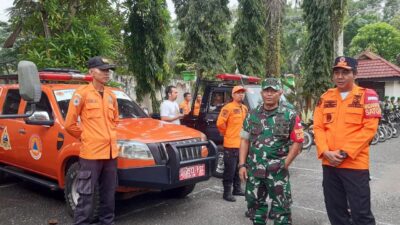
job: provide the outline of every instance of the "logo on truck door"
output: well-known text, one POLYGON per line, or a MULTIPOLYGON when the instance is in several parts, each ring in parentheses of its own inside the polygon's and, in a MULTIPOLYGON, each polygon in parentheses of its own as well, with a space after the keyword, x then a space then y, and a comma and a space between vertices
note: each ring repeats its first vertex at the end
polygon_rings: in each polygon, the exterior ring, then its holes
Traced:
POLYGON ((0 144, 0 148, 1 147, 5 150, 11 150, 11 146, 10 139, 7 129, 7 127, 5 127, 1 136, 0 144))
POLYGON ((41 158, 42 154, 42 143, 40 137, 37 135, 32 135, 29 142, 29 150, 31 155, 33 159, 38 160, 41 158))

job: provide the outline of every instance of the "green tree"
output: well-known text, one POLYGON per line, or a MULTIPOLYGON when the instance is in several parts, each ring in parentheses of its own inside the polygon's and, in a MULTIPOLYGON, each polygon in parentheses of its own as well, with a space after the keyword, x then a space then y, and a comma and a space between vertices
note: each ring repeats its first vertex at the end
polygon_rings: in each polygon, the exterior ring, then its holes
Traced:
POLYGON ((383 17, 384 21, 389 22, 400 10, 400 0, 386 0, 383 12, 383 17))
POLYGON ((183 59, 190 64, 195 64, 198 75, 211 77, 218 72, 224 71, 224 67, 228 52, 228 41, 227 28, 230 18, 230 12, 227 6, 229 0, 173 0, 175 5, 178 23, 178 27, 181 32, 181 39, 184 45, 182 52, 183 59))
POLYGON ((367 25, 359 29, 358 33, 353 39, 350 45, 350 54, 354 55, 358 54, 367 49, 368 49, 388 60, 395 63, 397 54, 400 52, 400 31, 388 24, 383 22, 378 23, 367 25))
POLYGON ((280 70, 281 54, 281 45, 282 27, 282 23, 284 15, 285 4, 286 0, 265 0, 266 14, 267 16, 265 25, 267 30, 266 43, 266 68, 265 75, 266 77, 271 76, 280 76, 281 72, 280 70))
POLYGON ((392 20, 388 23, 397 29, 400 30, 400 12, 399 12, 391 19, 392 20))
POLYGON ((240 73, 251 75, 261 75, 265 73, 265 64, 266 66, 265 55, 266 33, 264 25, 265 24, 266 16, 264 4, 264 0, 239 0, 238 19, 234 27, 234 30, 232 36, 232 41, 234 45, 234 58, 240 73))
POLYGON ((158 111, 159 103, 157 100, 155 91, 161 89, 162 85, 166 83, 170 77, 165 59, 167 51, 166 44, 167 35, 170 28, 169 25, 170 17, 165 0, 128 0, 127 3, 130 14, 125 38, 126 42, 128 59, 129 65, 138 84, 135 88, 138 102, 142 101, 143 97, 148 94, 151 96, 153 111, 158 111))
MULTIPOLYGON (((302 7, 304 11, 304 18, 308 32, 307 43, 305 49, 305 54, 303 59, 303 63, 305 72, 304 76, 306 85, 304 88, 304 92, 309 93, 315 100, 331 86, 331 68, 334 55, 334 47, 333 49, 334 36, 332 32, 330 16, 331 5, 327 3, 329 1, 324 1, 304 0, 302 7)), ((311 102, 308 100, 308 107, 310 107, 311 102)))
POLYGON ((19 39, 21 43, 18 47, 19 55, 21 59, 27 59, 36 63, 39 68, 50 67, 63 67, 76 68, 82 70, 86 70, 86 65, 87 59, 95 55, 103 55, 114 58, 114 50, 119 48, 122 43, 114 33, 120 34, 122 24, 119 27, 113 26, 122 21, 121 16, 110 4, 115 1, 99 0, 100 1, 89 0, 74 0, 70 1, 56 0, 36 1, 16 0, 10 12, 13 31, 5 43, 6 48, 14 45, 15 41, 19 39))
POLYGON ((351 42, 351 41, 357 33, 360 28, 368 24, 379 22, 379 15, 376 13, 370 13, 372 14, 368 14, 356 15, 348 20, 345 24, 344 29, 344 43, 345 55, 349 55, 349 46, 351 42))
POLYGON ((286 11, 283 24, 282 54, 282 58, 281 69, 283 74, 287 74, 291 73, 296 74, 300 74, 301 70, 300 64, 300 60, 304 53, 304 48, 306 44, 306 39, 307 35, 306 28, 304 21, 302 17, 303 12, 300 8, 296 7, 292 8, 289 4, 286 8, 286 11))

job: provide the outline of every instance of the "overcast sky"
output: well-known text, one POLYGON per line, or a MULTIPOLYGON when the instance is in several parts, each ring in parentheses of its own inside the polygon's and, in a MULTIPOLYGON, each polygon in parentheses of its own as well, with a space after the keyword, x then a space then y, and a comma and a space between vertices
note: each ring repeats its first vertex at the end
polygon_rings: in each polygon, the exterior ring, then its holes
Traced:
MULTIPOLYGON (((0 21, 7 21, 9 16, 6 12, 5 10, 10 7, 12 6, 14 0, 0 0, 0 21)), ((174 6, 173 5, 172 0, 167 0, 168 7, 170 11, 172 14, 172 18, 175 18, 174 10, 174 6)), ((236 6, 238 5, 237 0, 230 0, 229 7, 236 6)))

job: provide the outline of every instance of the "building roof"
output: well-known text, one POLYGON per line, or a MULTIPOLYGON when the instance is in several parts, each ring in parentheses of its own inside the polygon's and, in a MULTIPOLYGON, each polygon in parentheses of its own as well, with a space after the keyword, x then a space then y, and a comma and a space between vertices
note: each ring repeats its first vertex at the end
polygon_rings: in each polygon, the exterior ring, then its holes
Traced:
POLYGON ((358 73, 355 79, 365 79, 394 78, 400 78, 400 67, 397 66, 386 60, 378 55, 371 52, 367 50, 363 52, 356 57, 358 60, 358 73))

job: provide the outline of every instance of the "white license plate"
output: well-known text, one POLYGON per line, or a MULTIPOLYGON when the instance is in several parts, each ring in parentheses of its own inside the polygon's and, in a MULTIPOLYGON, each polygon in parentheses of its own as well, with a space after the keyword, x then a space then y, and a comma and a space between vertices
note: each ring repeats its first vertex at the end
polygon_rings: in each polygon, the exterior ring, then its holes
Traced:
POLYGON ((205 176, 205 164, 198 164, 200 165, 196 165, 184 167, 180 168, 179 173, 179 179, 180 181, 197 177, 200 177, 205 176))

